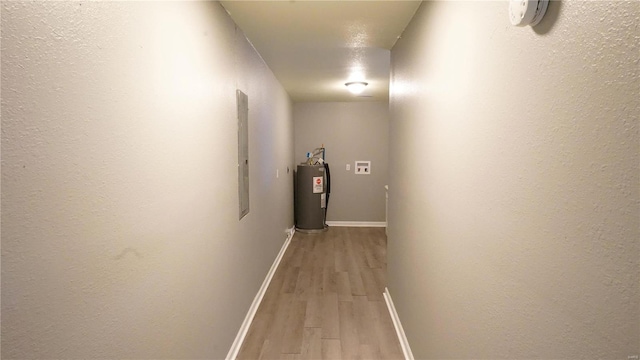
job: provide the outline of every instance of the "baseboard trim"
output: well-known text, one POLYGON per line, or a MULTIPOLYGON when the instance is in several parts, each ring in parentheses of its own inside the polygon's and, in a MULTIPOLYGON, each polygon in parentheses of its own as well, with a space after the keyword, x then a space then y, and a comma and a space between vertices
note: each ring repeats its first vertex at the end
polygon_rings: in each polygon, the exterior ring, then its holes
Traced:
POLYGON ((226 357, 226 360, 235 360, 243 343, 254 318, 263 298, 278 267, 282 258, 288 247, 295 232, 295 226, 287 230, 288 235, 280 251, 274 261, 251 305, 247 314, 231 347, 226 357))
POLYGON ((394 326, 403 352, 406 360, 414 360, 414 358, 408 341, 397 313, 390 294, 388 288, 385 287, 385 291, 383 295, 394 326))
POLYGON ((386 222, 370 222, 362 221, 364 222, 354 221, 327 221, 326 224, 330 226, 341 227, 386 227, 386 222))

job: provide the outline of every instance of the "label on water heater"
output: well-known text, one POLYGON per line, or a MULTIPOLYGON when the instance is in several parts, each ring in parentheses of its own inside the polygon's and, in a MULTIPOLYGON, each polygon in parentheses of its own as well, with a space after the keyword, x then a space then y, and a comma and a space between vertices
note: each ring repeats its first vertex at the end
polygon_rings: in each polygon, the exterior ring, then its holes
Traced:
POLYGON ((322 193, 320 198, 321 202, 321 208, 326 208, 326 194, 324 193, 322 193))
POLYGON ((313 193, 323 193, 323 177, 313 177, 313 193))

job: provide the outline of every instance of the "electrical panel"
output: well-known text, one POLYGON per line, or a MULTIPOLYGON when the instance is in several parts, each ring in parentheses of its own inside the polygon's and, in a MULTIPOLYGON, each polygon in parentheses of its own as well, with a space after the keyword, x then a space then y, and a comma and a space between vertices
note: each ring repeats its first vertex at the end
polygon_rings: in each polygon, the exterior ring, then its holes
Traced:
POLYGON ((248 214, 250 209, 249 198, 249 177, 248 124, 248 98, 246 94, 239 90, 236 91, 237 105, 238 133, 238 183, 239 205, 239 219, 241 219, 248 214))

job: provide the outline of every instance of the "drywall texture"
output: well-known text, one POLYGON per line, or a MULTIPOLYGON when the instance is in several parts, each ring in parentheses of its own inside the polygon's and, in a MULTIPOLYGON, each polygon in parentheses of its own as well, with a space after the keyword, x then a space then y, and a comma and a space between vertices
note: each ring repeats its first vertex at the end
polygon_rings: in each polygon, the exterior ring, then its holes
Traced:
POLYGON ((327 216, 327 221, 352 221, 381 222, 385 221, 385 187, 388 176, 388 139, 389 111, 387 102, 316 102, 314 103, 295 103, 293 107, 295 150, 295 161, 297 165, 306 160, 306 153, 324 145, 326 149, 326 158, 331 170, 331 191, 327 216), (354 162, 359 160, 371 161, 371 175, 355 175, 354 162), (345 170, 348 163, 351 167, 350 171, 345 170))
POLYGON ((2 2, 2 85, 2 358, 217 358, 225 357, 255 295, 285 239, 284 229, 293 226, 292 177, 281 170, 293 165, 293 127, 290 98, 220 5, 214 2, 2 2), (236 87, 249 97, 249 127, 251 212, 239 223, 238 218, 236 87))
POLYGON ((469 358, 625 358, 640 354, 639 197, 639 72, 640 2, 605 1, 593 2, 574 1, 552 2, 544 20, 534 29, 513 27, 509 25, 506 2, 424 2, 392 51, 390 143, 389 288, 416 359, 469 358))

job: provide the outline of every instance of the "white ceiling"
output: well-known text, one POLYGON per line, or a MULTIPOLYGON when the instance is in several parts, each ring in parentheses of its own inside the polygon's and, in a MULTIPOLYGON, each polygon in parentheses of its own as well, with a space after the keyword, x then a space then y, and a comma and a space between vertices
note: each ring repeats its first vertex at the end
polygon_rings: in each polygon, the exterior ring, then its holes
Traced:
POLYGON ((223 6, 258 51, 295 102, 314 101, 388 101, 390 50, 409 22, 419 5, 420 1, 312 1, 308 0, 264 1, 222 1, 223 6), (363 80, 370 83, 360 97, 349 93, 344 83, 356 80, 363 80))

